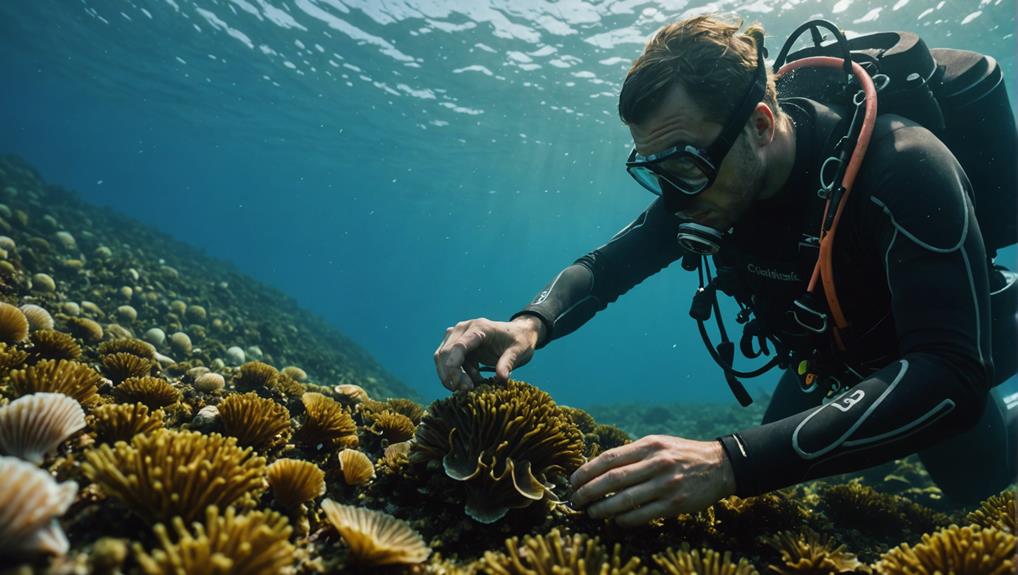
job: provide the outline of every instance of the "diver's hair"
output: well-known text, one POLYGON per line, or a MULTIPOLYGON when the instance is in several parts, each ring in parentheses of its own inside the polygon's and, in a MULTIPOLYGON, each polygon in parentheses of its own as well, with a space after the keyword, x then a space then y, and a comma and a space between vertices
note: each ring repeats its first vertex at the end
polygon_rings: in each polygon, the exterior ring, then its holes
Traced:
MULTIPOLYGON (((619 97, 619 116, 625 124, 639 124, 655 111, 671 88, 677 83, 681 83, 693 100, 706 114, 706 120, 723 124, 739 103, 755 77, 757 66, 757 48, 763 46, 764 30, 759 24, 752 24, 742 33, 738 33, 743 23, 738 19, 727 20, 719 16, 703 15, 671 23, 658 30, 647 44, 643 52, 633 63, 627 75, 619 97)), ((767 67, 768 79, 764 101, 776 115, 780 114, 773 74, 767 67)))

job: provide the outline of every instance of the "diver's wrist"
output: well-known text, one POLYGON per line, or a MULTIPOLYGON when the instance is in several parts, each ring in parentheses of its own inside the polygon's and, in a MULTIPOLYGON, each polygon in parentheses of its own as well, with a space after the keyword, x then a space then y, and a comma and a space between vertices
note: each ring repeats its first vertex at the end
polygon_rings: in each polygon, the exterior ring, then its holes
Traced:
POLYGON ((543 321, 535 315, 529 314, 524 314, 513 318, 512 322, 520 325, 530 333, 529 340, 532 347, 536 348, 546 335, 546 328, 543 321))

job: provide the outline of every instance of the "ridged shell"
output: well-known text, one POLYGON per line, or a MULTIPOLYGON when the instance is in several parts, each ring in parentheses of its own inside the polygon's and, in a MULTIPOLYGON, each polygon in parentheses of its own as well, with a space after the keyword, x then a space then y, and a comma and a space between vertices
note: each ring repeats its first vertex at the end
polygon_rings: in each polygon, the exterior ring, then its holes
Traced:
POLYGON ((21 397, 0 409, 0 448, 4 453, 18 457, 38 465, 42 463, 45 455, 56 448, 67 438, 85 426, 85 416, 80 404, 75 400, 61 393, 40 392, 21 397))
POLYGON ((50 313, 42 307, 34 304, 23 304, 20 308, 27 320, 32 331, 47 329, 54 329, 54 320, 50 313))
POLYGON ((70 481, 59 484, 46 472, 30 464, 13 457, 0 457, 0 556, 12 556, 45 553, 61 555, 67 552, 69 544, 56 519, 64 513, 74 500, 77 490, 77 483, 70 481))
POLYGON ((370 459, 363 453, 357 450, 351 449, 342 449, 339 454, 339 459, 341 471, 345 481, 348 485, 355 486, 362 485, 372 480, 375 476, 374 466, 370 459))

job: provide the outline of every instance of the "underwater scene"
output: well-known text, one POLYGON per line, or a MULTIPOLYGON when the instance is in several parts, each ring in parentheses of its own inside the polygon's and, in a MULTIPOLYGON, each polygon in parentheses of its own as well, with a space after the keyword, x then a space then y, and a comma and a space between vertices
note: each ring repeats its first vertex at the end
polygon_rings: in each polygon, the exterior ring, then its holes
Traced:
MULTIPOLYGON (((989 88, 973 108, 1002 141, 943 140, 979 189, 987 179, 1015 183, 1016 0, 10 0, 0 3, 0 543, 0 575, 127 574, 160 575, 378 574, 495 575, 1012 574, 1018 562, 1015 499, 1018 417, 1015 341, 984 340, 1016 325, 1015 185, 971 205, 995 264, 978 286, 965 259, 973 299, 1014 306, 976 329, 978 359, 991 346, 997 377, 984 413, 970 411, 966 431, 916 448, 857 454, 889 436, 912 437, 956 406, 952 395, 901 428, 862 438, 852 435, 906 376, 908 362, 873 404, 870 389, 828 378, 809 361, 785 352, 760 331, 745 301, 716 296, 708 259, 682 257, 611 302, 572 294, 554 327, 541 315, 554 291, 577 259, 646 224, 659 181, 640 180, 640 132, 624 123, 620 93, 649 40, 668 23, 712 14, 762 25, 766 64, 775 63, 787 38, 808 20, 830 20, 851 40, 879 32, 914 32, 927 45, 990 56, 935 81, 989 88), (792 440, 753 464, 733 462, 764 443, 757 431, 787 396, 778 379, 797 370, 803 391, 826 395, 804 420, 780 419, 792 440), (511 336, 532 346, 506 371, 496 357, 465 353, 471 328, 486 329, 470 346, 511 336), (868 404, 858 423, 813 453, 802 428, 868 404), (818 463, 844 443, 844 464, 786 467, 794 453, 818 463), (570 325, 562 318, 586 306, 592 318, 570 325), (988 176, 968 167, 982 160, 993 163, 988 176), (694 320, 706 301, 708 323, 694 320)), ((696 156, 696 175, 727 186, 710 148, 668 152, 696 156)), ((879 261, 890 269, 894 242, 929 246, 894 219, 894 238, 879 261)), ((939 88, 940 110, 977 92, 939 88)), ((682 248, 711 245, 703 225, 688 236, 682 248)), ((922 104, 908 97, 888 105, 904 115, 922 104)), ((906 296, 919 299, 942 290, 934 280, 906 296)), ((784 271, 749 271, 777 282, 784 271)), ((806 28, 795 48, 811 45, 806 28)))

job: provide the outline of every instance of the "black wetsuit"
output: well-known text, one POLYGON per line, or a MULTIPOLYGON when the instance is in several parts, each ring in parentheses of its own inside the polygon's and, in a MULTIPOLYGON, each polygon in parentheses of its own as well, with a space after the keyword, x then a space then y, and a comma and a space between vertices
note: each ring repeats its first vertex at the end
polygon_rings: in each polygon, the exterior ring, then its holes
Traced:
MULTIPOLYGON (((782 379, 762 424, 719 438, 734 468, 738 496, 755 495, 806 480, 869 467, 919 451, 934 478, 960 501, 971 501, 1002 489, 1011 479, 998 407, 988 399, 993 367, 990 351, 988 261, 972 205, 969 180, 951 152, 926 129, 902 117, 879 116, 864 164, 837 231, 832 264, 839 300, 850 322, 848 363, 863 379, 822 405, 823 392, 803 393, 797 376, 789 370, 782 379), (938 454, 936 444, 964 432, 975 433, 980 444, 968 442, 960 459, 938 454)), ((737 271, 739 290, 766 329, 793 342, 803 332, 787 313, 793 299, 804 292, 817 250, 804 238, 817 233, 816 195, 821 151, 829 147, 839 116, 825 106, 800 98, 781 101, 795 125, 796 157, 792 174, 782 191, 771 199, 758 201, 733 229, 717 261, 737 271), (813 256, 804 258, 802 250, 813 250, 813 256)), ((521 313, 541 318, 548 332, 538 347, 573 331, 634 286, 684 255, 675 238, 680 220, 658 199, 629 226, 558 274, 521 313)), ((818 345, 821 357, 834 347, 818 345)))

